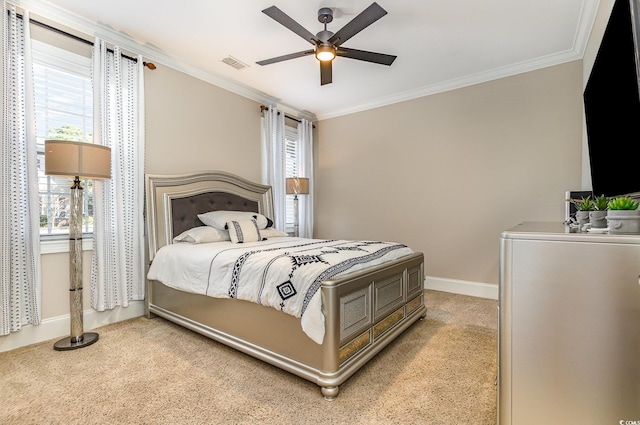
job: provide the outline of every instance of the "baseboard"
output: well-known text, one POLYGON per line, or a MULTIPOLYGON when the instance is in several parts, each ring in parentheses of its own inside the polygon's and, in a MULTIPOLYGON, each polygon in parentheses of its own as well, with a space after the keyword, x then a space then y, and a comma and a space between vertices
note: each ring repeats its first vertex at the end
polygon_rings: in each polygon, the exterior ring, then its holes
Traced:
POLYGON ((425 276, 425 289, 435 290, 457 294, 497 300, 499 292, 498 285, 476 282, 425 276))
MULTIPOLYGON (((4 336, 0 336, 0 352, 8 351, 21 347, 52 339, 61 338, 69 336, 70 326, 70 315, 65 315, 43 320, 41 324, 37 326, 28 325, 23 326, 21 330, 4 336)), ((121 321, 126 320, 144 315, 144 301, 130 301, 128 308, 118 307, 111 310, 100 312, 92 309, 84 311, 83 321, 85 331, 89 331, 102 326, 121 321)))

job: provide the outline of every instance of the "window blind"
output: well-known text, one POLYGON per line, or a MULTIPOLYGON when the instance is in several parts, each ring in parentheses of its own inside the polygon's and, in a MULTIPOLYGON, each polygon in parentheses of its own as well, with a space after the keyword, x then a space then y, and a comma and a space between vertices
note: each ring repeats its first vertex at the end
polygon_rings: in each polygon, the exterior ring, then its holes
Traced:
MULTIPOLYGON (((286 177, 298 177, 299 163, 299 141, 297 128, 285 126, 285 137, 286 177)), ((287 228, 293 229, 295 218, 294 204, 293 200, 295 195, 286 195, 286 222, 287 228)))
MULTIPOLYGON (((44 171, 44 140, 49 139, 58 139, 91 142, 93 130, 93 99, 91 77, 91 59, 41 43, 33 43, 34 90, 36 119, 36 140, 38 155, 38 176, 40 207, 40 235, 59 235, 68 234, 70 178, 45 176, 44 171)), ((83 185, 84 189, 83 222, 83 232, 92 232, 92 182, 84 180, 83 185)))

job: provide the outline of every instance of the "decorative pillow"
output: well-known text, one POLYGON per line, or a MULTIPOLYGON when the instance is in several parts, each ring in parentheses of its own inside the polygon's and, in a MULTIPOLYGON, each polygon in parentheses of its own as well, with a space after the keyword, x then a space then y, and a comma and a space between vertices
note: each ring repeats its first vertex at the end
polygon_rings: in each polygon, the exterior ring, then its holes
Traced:
POLYGON ((245 221, 255 219, 260 230, 261 229, 265 229, 268 225, 270 221, 266 216, 255 212, 231 211, 219 210, 221 211, 214 211, 198 215, 198 217, 205 225, 224 230, 226 229, 227 222, 232 221, 245 221))
POLYGON ((230 240, 229 231, 221 230, 208 226, 201 226, 192 228, 185 231, 172 239, 174 243, 183 242, 191 243, 195 244, 213 242, 228 241, 230 240))
POLYGON ((233 243, 255 242, 262 240, 261 232, 255 218, 250 220, 240 221, 231 221, 227 222, 230 238, 233 243))
POLYGON ((269 228, 261 230, 260 229, 260 233, 262 237, 262 238, 266 238, 281 237, 289 236, 289 234, 283 231, 281 231, 275 228, 269 228))

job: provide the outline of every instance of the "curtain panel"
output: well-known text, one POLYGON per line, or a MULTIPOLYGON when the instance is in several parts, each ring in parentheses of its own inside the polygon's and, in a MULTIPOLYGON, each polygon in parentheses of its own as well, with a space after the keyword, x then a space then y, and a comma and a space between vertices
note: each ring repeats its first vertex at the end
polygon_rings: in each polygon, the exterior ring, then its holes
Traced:
POLYGON ((305 119, 301 119, 298 126, 299 148, 300 146, 299 157, 300 175, 309 178, 309 194, 300 197, 299 204, 300 208, 299 215, 299 236, 305 238, 313 238, 313 225, 314 221, 313 212, 314 181, 313 168, 313 123, 305 119))
POLYGON ((33 80, 29 25, 29 10, 24 10, 22 19, 18 17, 15 8, 3 1, 3 20, 2 43, 3 54, 2 139, 0 150, 0 317, 0 336, 20 330, 26 324, 39 325, 41 320, 41 286, 38 183, 33 80))
POLYGON ((285 148, 285 118, 284 113, 279 113, 276 107, 271 106, 263 111, 262 122, 262 184, 272 186, 274 210, 275 217, 272 218, 277 229, 286 230, 286 189, 285 185, 286 171, 285 148))
POLYGON ((144 119, 143 64, 142 57, 138 57, 136 62, 122 56, 120 48, 116 46, 108 50, 105 42, 96 37, 93 52, 94 120, 94 142, 111 147, 112 163, 112 179, 94 182, 94 252, 92 260, 91 285, 91 306, 99 312, 119 306, 127 307, 130 300, 143 300, 145 291, 144 260, 145 256, 144 245, 144 119))

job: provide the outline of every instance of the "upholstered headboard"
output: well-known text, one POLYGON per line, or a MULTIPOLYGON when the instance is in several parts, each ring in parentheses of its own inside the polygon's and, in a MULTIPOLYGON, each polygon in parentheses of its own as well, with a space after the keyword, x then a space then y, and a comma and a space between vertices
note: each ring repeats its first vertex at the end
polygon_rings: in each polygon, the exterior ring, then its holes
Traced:
POLYGON ((146 175, 146 221, 149 261, 153 259, 155 252, 163 246, 172 243, 173 237, 190 228, 204 225, 196 215, 216 210, 254 211, 274 219, 271 187, 251 182, 234 174, 218 171, 209 171, 191 174, 171 175, 146 175))
POLYGON ((259 212, 259 205, 257 201, 252 201, 232 193, 222 192, 207 192, 196 195, 179 198, 173 198, 171 201, 172 223, 172 238, 191 228, 204 225, 198 217, 198 214, 220 210, 243 211, 259 212))

